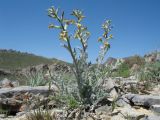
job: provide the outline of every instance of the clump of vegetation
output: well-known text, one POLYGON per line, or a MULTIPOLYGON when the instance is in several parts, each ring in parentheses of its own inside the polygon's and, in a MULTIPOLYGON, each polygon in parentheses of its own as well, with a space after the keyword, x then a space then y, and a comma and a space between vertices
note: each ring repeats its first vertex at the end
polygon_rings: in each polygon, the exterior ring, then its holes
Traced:
POLYGON ((51 81, 47 79, 46 80, 44 75, 41 71, 37 71, 39 72, 31 73, 27 74, 26 77, 28 80, 28 85, 33 86, 31 87, 40 86, 44 86, 51 81))
POLYGON ((33 113, 29 113, 26 117, 27 120, 57 120, 57 118, 56 114, 50 114, 52 113, 47 110, 43 111, 45 110, 39 109, 38 110, 34 110, 34 112, 33 113))
POLYGON ((4 114, 4 117, 7 117, 9 112, 9 110, 7 110, 3 109, 0 105, 0 114, 4 114))
POLYGON ((68 108, 70 109, 74 109, 78 107, 79 105, 78 101, 72 96, 68 96, 67 99, 68 108))
POLYGON ((160 61, 156 61, 158 62, 150 63, 146 63, 144 67, 140 69, 142 70, 137 74, 139 75, 137 75, 139 80, 143 82, 144 82, 145 87, 146 89, 150 89, 151 88, 153 84, 158 84, 160 81, 160 61))
POLYGON ((94 70, 91 66, 90 62, 88 62, 88 55, 87 50, 88 46, 87 42, 90 36, 90 32, 88 31, 86 26, 82 24, 82 21, 85 17, 82 11, 78 10, 73 10, 73 11, 71 15, 76 19, 67 19, 65 18, 65 14, 63 11, 60 13, 59 9, 54 9, 56 8, 52 7, 48 10, 48 16, 52 18, 58 22, 53 23, 49 25, 49 28, 57 29, 60 31, 59 35, 59 39, 60 39, 62 43, 64 48, 68 51, 72 58, 73 62, 73 69, 72 69, 75 76, 78 90, 78 93, 79 101, 83 103, 84 104, 92 104, 92 100, 91 95, 97 91, 97 89, 100 89, 96 86, 97 80, 98 80, 103 77, 101 75, 103 70, 103 66, 101 65, 106 54, 110 47, 109 40, 112 39, 112 34, 110 34, 111 28, 111 22, 110 20, 106 20, 102 26, 102 28, 104 31, 102 37, 99 37, 98 40, 102 45, 97 60, 97 68, 96 66, 94 70), (74 42, 74 40, 78 40, 80 44, 81 47, 76 48, 72 46, 72 42, 74 42), (90 79, 94 77, 96 78, 94 79, 90 79), (72 29, 70 28, 68 27, 72 27, 72 29), (59 24, 54 24, 57 23, 59 24), (70 31, 73 30, 75 31, 70 31), (95 73, 97 74, 92 74, 95 73))
POLYGON ((124 63, 122 63, 117 69, 113 74, 112 72, 113 76, 118 77, 122 77, 126 78, 130 76, 130 69, 128 64, 124 63))

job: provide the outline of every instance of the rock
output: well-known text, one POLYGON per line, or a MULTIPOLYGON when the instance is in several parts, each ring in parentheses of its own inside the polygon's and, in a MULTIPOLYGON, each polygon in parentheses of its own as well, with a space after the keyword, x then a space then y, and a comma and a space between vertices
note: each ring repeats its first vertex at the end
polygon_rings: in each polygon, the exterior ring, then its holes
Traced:
POLYGON ((149 108, 153 105, 157 105, 155 104, 160 105, 160 96, 146 95, 131 94, 126 94, 125 96, 132 104, 145 107, 148 108, 149 108))
POLYGON ((1 85, 2 83, 2 88, 8 88, 13 87, 13 85, 11 81, 6 78, 3 80, 2 79, 1 85))
POLYGON ((12 83, 13 87, 18 87, 19 86, 19 82, 17 81, 13 81, 12 83))
POLYGON ((135 110, 137 109, 130 107, 126 106, 124 107, 116 108, 113 112, 112 114, 114 114, 113 119, 114 120, 127 120, 125 119, 129 120, 127 119, 131 120, 129 119, 134 120, 138 120, 145 117, 145 115, 151 114, 147 111, 147 110, 142 108, 138 110, 135 110), (117 116, 116 114, 117 112, 117 116))
POLYGON ((146 62, 151 63, 152 62, 159 61, 160 59, 160 53, 157 51, 150 53, 144 56, 146 62))
POLYGON ((95 110, 96 114, 100 115, 101 114, 103 113, 106 114, 110 112, 111 112, 112 107, 111 106, 105 105, 106 106, 102 106, 98 108, 95 110))
POLYGON ((136 64, 133 64, 130 70, 132 74, 133 73, 134 73, 140 70, 140 65, 136 64))
POLYGON ((124 83, 123 84, 124 86, 129 85, 135 85, 139 82, 136 80, 126 80, 122 82, 124 83))
POLYGON ((120 114, 116 116, 114 116, 110 119, 112 120, 127 120, 120 114))
POLYGON ((115 88, 116 85, 115 82, 111 79, 110 78, 104 82, 103 86, 106 91, 109 92, 110 100, 113 101, 118 98, 118 94, 115 88))
POLYGON ((160 120, 160 116, 154 115, 150 115, 148 116, 147 116, 143 119, 141 120, 160 120))
POLYGON ((158 86, 155 86, 151 92, 152 95, 155 95, 160 96, 160 85, 156 85, 158 86))
POLYGON ((116 105, 120 107, 122 107, 126 106, 130 107, 129 101, 125 98, 120 98, 120 99, 116 101, 116 105))
POLYGON ((111 79, 110 78, 105 81, 104 82, 103 86, 105 87, 105 90, 109 90, 109 91, 115 87, 115 82, 111 79))
POLYGON ((14 81, 8 80, 6 77, 4 80, 0 81, 0 86, 1 88, 5 88, 18 87, 19 86, 19 82, 18 81, 14 81))
POLYGON ((12 75, 12 72, 10 70, 2 69, 0 67, 0 76, 3 76, 12 75))
POLYGON ((1 99, 0 102, 1 109, 5 110, 6 111, 7 109, 8 113, 7 114, 15 115, 19 110, 20 106, 22 105, 22 101, 16 100, 12 98, 9 98, 5 99, 1 99))
POLYGON ((113 120, 111 118, 113 117, 109 116, 108 116, 104 114, 103 114, 101 115, 100 116, 100 120, 113 120))
POLYGON ((29 73, 33 73, 34 74, 38 72, 41 72, 46 73, 49 69, 51 73, 58 72, 69 73, 67 72, 71 73, 72 71, 69 65, 68 65, 64 63, 55 63, 53 64, 48 64, 50 65, 46 64, 42 64, 35 66, 24 68, 19 72, 19 73, 23 75, 27 75, 29 73))
POLYGON ((4 120, 2 119, 6 118, 7 115, 5 114, 0 114, 0 120, 4 120))
MULTIPOLYGON (((31 93, 35 95, 36 94, 40 94, 46 96, 48 96, 49 92, 49 87, 47 86, 39 86, 35 87, 25 86, 19 86, 21 87, 11 88, 2 88, 0 91, 0 99, 2 96, 11 97, 17 94, 24 94, 28 92, 29 93, 31 93)), ((55 86, 57 85, 52 85, 51 87, 50 94, 54 94, 54 93, 59 91, 59 89, 55 86)))
POLYGON ((17 114, 16 112, 16 117, 20 117, 26 114, 26 112, 18 112, 17 114))
POLYGON ((38 108, 36 107, 38 106, 45 105, 46 101, 48 100, 47 96, 50 95, 55 95, 56 92, 58 92, 58 88, 56 86, 52 85, 50 91, 48 86, 39 86, 35 87, 23 86, 12 88, 2 88, 0 91, 0 104, 1 108, 5 110, 9 110, 8 113, 10 115, 14 115, 18 112, 28 111, 27 110, 38 108), (30 102, 27 102, 28 101, 30 102))
POLYGON ((160 105, 152 105, 150 109, 155 112, 158 113, 160 113, 160 105))
POLYGON ((52 100, 53 101, 51 101, 47 104, 48 108, 53 108, 58 107, 56 102, 52 100))
POLYGON ((18 111, 21 112, 29 110, 29 106, 25 104, 24 104, 20 106, 18 111))

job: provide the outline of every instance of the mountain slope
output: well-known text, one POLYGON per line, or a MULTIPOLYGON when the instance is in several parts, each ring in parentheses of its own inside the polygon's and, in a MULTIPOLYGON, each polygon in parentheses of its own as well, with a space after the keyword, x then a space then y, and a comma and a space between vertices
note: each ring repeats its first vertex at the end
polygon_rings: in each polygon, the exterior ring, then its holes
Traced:
POLYGON ((35 54, 24 53, 17 51, 13 50, 9 50, 1 49, 0 52, 0 68, 3 69, 7 69, 11 70, 25 68, 29 66, 35 66, 41 64, 45 64, 60 63, 66 64, 66 62, 58 60, 54 58, 55 59, 51 59, 40 56, 34 55, 35 54))

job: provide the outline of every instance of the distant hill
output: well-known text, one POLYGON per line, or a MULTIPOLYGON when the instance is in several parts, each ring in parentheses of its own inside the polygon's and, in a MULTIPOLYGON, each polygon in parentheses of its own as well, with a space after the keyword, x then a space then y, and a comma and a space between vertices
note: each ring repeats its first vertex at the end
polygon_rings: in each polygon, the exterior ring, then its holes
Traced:
POLYGON ((61 63, 65 63, 66 65, 66 62, 60 60, 54 59, 56 58, 51 59, 40 56, 35 55, 33 54, 21 52, 13 50, 0 49, 0 68, 3 69, 10 69, 8 70, 20 69, 25 68, 29 66, 35 66, 41 64, 46 64, 61 63))

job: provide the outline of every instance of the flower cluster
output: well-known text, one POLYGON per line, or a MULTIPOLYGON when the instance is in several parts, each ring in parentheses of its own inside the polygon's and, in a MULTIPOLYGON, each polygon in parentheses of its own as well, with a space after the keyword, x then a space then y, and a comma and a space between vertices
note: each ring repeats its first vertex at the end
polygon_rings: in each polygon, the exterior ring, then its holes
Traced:
POLYGON ((83 12, 79 10, 73 10, 72 14, 71 15, 75 16, 78 20, 78 22, 80 22, 84 19, 82 18, 85 18, 85 16, 83 16, 83 12))
POLYGON ((109 36, 109 32, 110 32, 112 27, 111 24, 111 20, 106 20, 104 24, 102 24, 102 28, 104 31, 103 35, 101 36, 103 37, 98 38, 98 41, 102 43, 103 43, 104 47, 105 49, 106 47, 106 49, 110 47, 110 43, 109 45, 108 40, 112 39, 113 37, 111 33, 109 36))
POLYGON ((48 16, 53 18, 57 18, 58 13, 58 9, 56 9, 52 6, 49 10, 48 8, 48 16))
POLYGON ((62 40, 67 41, 68 36, 68 32, 66 31, 61 31, 59 38, 62 40))
POLYGON ((102 24, 102 28, 104 31, 103 35, 101 35, 103 36, 98 38, 98 42, 102 43, 102 46, 100 47, 101 49, 99 53, 99 58, 97 58, 98 64, 101 64, 103 60, 105 55, 110 47, 109 40, 113 38, 113 35, 111 34, 109 35, 110 32, 112 28, 111 24, 111 20, 107 20, 103 23, 105 24, 102 24))

